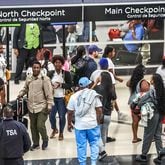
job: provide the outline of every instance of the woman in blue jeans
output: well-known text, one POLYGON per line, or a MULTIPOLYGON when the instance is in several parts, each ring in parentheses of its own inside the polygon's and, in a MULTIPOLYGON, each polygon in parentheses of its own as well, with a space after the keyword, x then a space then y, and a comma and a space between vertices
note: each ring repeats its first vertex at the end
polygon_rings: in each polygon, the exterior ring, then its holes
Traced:
POLYGON ((103 112, 103 124, 100 125, 101 131, 101 138, 99 148, 99 160, 101 160, 107 155, 105 151, 105 146, 107 135, 107 133, 111 118, 111 113, 113 108, 112 103, 116 98, 116 96, 113 85, 112 84, 112 80, 109 72, 105 71, 106 72, 102 72, 98 81, 96 81, 101 83, 93 88, 97 91, 96 92, 103 96, 102 98, 102 102, 103 108, 102 106, 103 112))
POLYGON ((63 135, 64 128, 65 126, 66 120, 65 116, 67 111, 66 108, 64 97, 65 91, 67 89, 71 89, 72 84, 70 72, 66 71, 65 72, 62 68, 65 62, 63 57, 59 55, 57 55, 53 57, 52 62, 53 63, 55 67, 55 72, 54 70, 51 76, 51 80, 54 91, 54 103, 55 103, 53 107, 49 117, 51 125, 52 130, 53 130, 50 136, 50 138, 53 138, 58 131, 57 127, 56 126, 56 114, 58 111, 59 119, 59 140, 63 140, 64 136, 63 135))

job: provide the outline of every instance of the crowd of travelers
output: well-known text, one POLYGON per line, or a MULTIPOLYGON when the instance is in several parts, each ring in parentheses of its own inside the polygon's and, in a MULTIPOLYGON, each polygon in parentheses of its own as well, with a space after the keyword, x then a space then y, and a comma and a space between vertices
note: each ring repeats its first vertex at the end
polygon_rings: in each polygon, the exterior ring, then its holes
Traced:
MULTIPOLYGON (((0 75, 5 75, 0 77, 0 97, 1 107, 0 138, 0 160, 5 165, 10 164, 14 165, 23 164, 23 154, 29 150, 33 151, 38 149, 47 150, 49 143, 49 138, 52 139, 58 134, 58 141, 65 140, 64 130, 66 125, 69 132, 74 129, 77 148, 77 155, 80 165, 86 165, 86 159, 87 142, 89 143, 90 151, 91 164, 96 165, 97 160, 102 161, 107 155, 105 148, 106 143, 115 141, 116 139, 107 135, 112 132, 108 129, 111 122, 111 115, 114 109, 117 113, 119 122, 127 119, 126 115, 120 111, 117 101, 117 97, 115 85, 116 81, 123 82, 123 79, 117 76, 113 59, 115 56, 115 48, 109 45, 102 50, 96 45, 82 46, 78 46, 69 61, 60 55, 53 55, 49 49, 44 49, 40 40, 40 27, 36 24, 29 24, 20 28, 16 28, 14 35, 14 40, 15 44, 13 44, 14 52, 17 56, 17 65, 15 77, 15 84, 19 84, 23 68, 25 62, 27 70, 24 86, 19 92, 17 96, 17 100, 27 97, 28 114, 30 122, 31 141, 24 125, 17 121, 13 120, 14 114, 11 107, 5 102, 6 74, 6 65, 3 57, 3 52, 0 43, 0 75), (52 131, 49 136, 44 122, 49 118, 50 124, 52 131), (30 39, 31 29, 35 35, 34 39, 30 39), (98 63, 98 55, 103 54, 98 63), (59 119, 59 124, 57 124, 57 112, 59 119), (40 145, 40 136, 42 139, 42 145, 40 145), (26 37, 26 42, 20 42, 25 39, 26 37), (17 34, 20 37, 16 38, 17 34)), ((163 150, 161 137, 162 123, 165 113, 165 57, 163 55, 162 64, 152 76, 150 82, 145 79, 145 66, 142 64, 137 65, 134 69, 130 79, 127 83, 130 93, 130 97, 127 103, 130 105, 132 120, 132 130, 133 136, 132 143, 138 143, 142 140, 142 153, 136 157, 135 161, 143 162, 147 162, 147 155, 152 142, 155 142, 157 153, 157 157, 153 162, 161 164, 161 151, 163 150), (142 139, 138 137, 138 126, 140 119, 144 123, 144 133, 142 139)))

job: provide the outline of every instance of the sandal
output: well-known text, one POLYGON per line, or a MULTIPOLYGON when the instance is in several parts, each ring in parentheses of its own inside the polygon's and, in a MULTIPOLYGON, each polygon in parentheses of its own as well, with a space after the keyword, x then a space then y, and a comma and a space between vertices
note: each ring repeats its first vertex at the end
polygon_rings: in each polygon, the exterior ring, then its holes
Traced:
POLYGON ((137 140, 133 140, 132 143, 136 143, 142 141, 142 139, 141 138, 137 138, 137 140))

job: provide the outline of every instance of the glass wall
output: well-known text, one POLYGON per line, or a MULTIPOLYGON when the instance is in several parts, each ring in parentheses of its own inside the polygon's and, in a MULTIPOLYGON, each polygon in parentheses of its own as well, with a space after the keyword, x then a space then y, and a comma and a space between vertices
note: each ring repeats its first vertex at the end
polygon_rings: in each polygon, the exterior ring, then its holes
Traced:
MULTIPOLYGON (((85 22, 76 22, 69 25, 65 25, 65 36, 63 39, 63 34, 64 34, 62 25, 42 24, 42 31, 43 35, 44 47, 48 48, 52 51, 53 55, 58 54, 63 55, 63 40, 65 37, 66 50, 65 55, 71 57, 75 55, 77 46, 81 45, 89 46, 87 45, 95 44, 103 50, 99 55, 99 59, 101 57, 103 52, 106 45, 112 45, 116 50, 116 55, 113 61, 116 66, 130 66, 142 62, 146 65, 160 64, 162 57, 164 54, 164 42, 165 44, 164 35, 164 19, 151 19, 149 20, 135 20, 107 21, 85 22)), ((13 58, 10 58, 10 66, 13 72, 15 72, 16 58, 12 51, 12 40, 14 28, 10 28, 11 37, 10 46, 10 56, 13 58)), ((6 37, 5 28, 1 27, 0 31, 0 35, 3 42, 4 46, 6 45, 6 37)))
MULTIPOLYGON (((164 54, 164 20, 154 19, 148 20, 134 20, 110 21, 84 22, 79 22, 75 25, 66 26, 70 31, 73 37, 71 42, 71 34, 69 39, 69 34, 67 29, 66 32, 66 36, 67 54, 71 55, 75 54, 76 47, 79 45, 85 45, 87 48, 89 44, 95 44, 104 50, 106 45, 110 45, 116 48, 116 55, 114 59, 115 65, 120 66, 136 65, 136 64, 141 62, 147 65, 160 64, 162 57, 164 54)), ((54 52, 55 54, 62 53, 58 47, 54 52)), ((103 54, 100 54, 100 58, 101 56, 103 54)))
POLYGON ((116 48, 116 56, 114 60, 115 65, 133 65, 138 63, 142 61, 145 64, 160 64, 161 62, 162 57, 164 54, 164 20, 160 20, 156 19, 154 20, 150 19, 151 20, 132 20, 126 21, 128 20, 122 21, 96 22, 96 28, 95 32, 99 43, 103 48, 107 44, 108 44, 116 48))

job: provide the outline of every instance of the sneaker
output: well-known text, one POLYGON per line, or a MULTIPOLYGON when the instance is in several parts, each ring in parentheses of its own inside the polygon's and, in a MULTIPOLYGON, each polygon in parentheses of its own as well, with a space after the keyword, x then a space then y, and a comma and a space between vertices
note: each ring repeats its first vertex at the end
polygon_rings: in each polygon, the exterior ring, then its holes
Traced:
POLYGON ((161 159, 162 158, 158 157, 153 160, 155 164, 161 164, 161 159))
POLYGON ((44 141, 43 140, 42 146, 42 150, 45 150, 48 146, 48 140, 44 141))
POLYGON ((33 144, 30 149, 32 151, 39 149, 40 149, 40 146, 38 145, 33 144))
POLYGON ((112 137, 107 137, 106 139, 106 143, 112 142, 116 141, 116 139, 112 137))
POLYGON ((136 161, 141 162, 147 162, 147 157, 143 155, 137 155, 135 159, 136 161))
POLYGON ((99 153, 99 159, 98 157, 99 161, 100 161, 104 159, 107 155, 106 151, 101 151, 103 152, 99 153))
POLYGON ((118 115, 118 121, 122 121, 126 120, 127 115, 123 114, 125 113, 119 112, 118 115))

